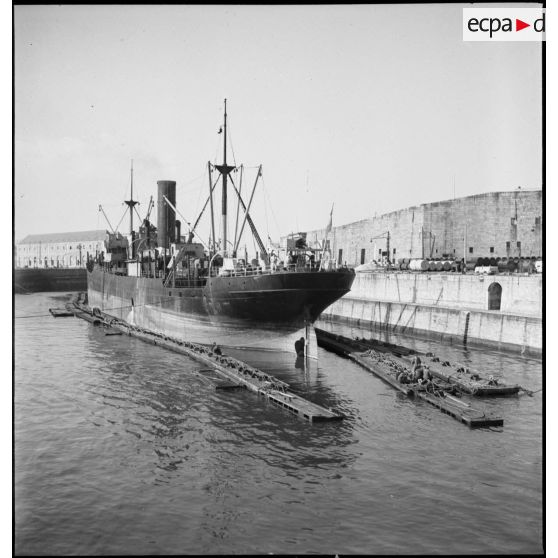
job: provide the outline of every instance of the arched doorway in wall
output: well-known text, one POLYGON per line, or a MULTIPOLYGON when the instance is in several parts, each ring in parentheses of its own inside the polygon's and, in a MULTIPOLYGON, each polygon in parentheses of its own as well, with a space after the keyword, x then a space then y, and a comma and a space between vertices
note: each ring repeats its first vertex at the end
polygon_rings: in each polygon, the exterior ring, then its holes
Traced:
POLYGON ((488 291, 488 310, 500 310, 501 306, 502 288, 500 284, 496 282, 489 284, 488 291))

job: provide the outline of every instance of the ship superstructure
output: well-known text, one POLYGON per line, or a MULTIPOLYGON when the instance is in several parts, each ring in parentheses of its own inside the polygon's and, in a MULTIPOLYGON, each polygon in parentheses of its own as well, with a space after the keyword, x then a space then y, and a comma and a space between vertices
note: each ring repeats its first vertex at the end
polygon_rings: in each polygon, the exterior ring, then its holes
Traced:
POLYGON ((323 265, 322 253, 308 248, 304 242, 297 244, 282 260, 276 252, 268 252, 259 235, 249 213, 253 197, 261 172, 260 167, 247 205, 230 174, 237 168, 227 164, 227 117, 225 100, 223 131, 223 163, 218 165, 209 164, 209 193, 202 212, 186 236, 181 235, 181 221, 177 220, 176 181, 158 180, 157 229, 150 223, 150 215, 155 203, 150 201, 148 212, 137 233, 133 229, 133 214, 136 203, 133 199, 133 168, 131 183, 131 197, 126 202, 130 210, 130 232, 126 247, 122 247, 121 236, 113 239, 114 246, 107 245, 107 258, 103 261, 88 261, 88 304, 135 325, 195 342, 216 342, 225 346, 245 345, 274 348, 278 338, 280 348, 290 348, 293 337, 308 328, 328 306, 348 292, 354 279, 354 271, 346 268, 334 269, 323 265), (227 239, 227 197, 231 186, 244 213, 241 221, 237 218, 234 238, 227 239), (239 257, 239 245, 247 223, 259 248, 256 258, 239 257), (213 194, 220 179, 222 187, 221 204, 221 239, 216 239, 213 194), (197 235, 196 228, 208 205, 211 219, 211 237, 208 245, 197 235))

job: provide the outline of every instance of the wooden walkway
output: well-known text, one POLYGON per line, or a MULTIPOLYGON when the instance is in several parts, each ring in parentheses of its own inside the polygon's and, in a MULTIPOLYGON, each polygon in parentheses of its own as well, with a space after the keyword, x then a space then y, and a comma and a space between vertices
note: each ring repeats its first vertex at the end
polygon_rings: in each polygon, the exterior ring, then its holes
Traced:
POLYGON ((79 297, 67 308, 72 308, 75 315, 96 325, 101 325, 113 331, 136 337, 145 341, 186 355, 207 367, 198 371, 198 376, 214 385, 216 389, 224 390, 249 389, 274 404, 309 422, 340 421, 344 416, 305 399, 291 392, 288 384, 235 358, 213 352, 212 347, 188 342, 132 325, 97 311, 94 315, 83 302, 83 298, 79 297))

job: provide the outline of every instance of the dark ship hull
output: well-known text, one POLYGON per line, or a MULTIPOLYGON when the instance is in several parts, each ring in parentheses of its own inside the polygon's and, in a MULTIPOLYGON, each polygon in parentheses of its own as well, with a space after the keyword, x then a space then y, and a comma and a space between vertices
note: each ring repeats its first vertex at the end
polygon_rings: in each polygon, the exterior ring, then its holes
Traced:
POLYGON ((292 351, 294 341, 306 325, 314 322, 324 309, 349 291, 355 276, 351 270, 323 271, 288 271, 250 275, 208 277, 202 287, 166 287, 160 278, 122 276, 105 271, 97 265, 88 275, 88 299, 90 307, 97 307, 104 312, 134 325, 193 342, 216 343, 225 346, 276 349, 292 351))
MULTIPOLYGON (((296 334, 305 338, 304 354, 311 356, 317 345, 310 326, 326 308, 349 291, 355 276, 354 271, 344 268, 335 270, 323 269, 325 249, 309 249, 304 238, 287 247, 286 262, 279 261, 273 249, 269 253, 256 229, 249 212, 255 189, 262 172, 259 166, 248 204, 244 203, 231 174, 239 169, 227 164, 227 116, 225 99, 223 130, 223 163, 215 166, 208 162, 209 196, 199 216, 189 231, 187 239, 180 234, 181 222, 176 220, 176 181, 158 180, 158 216, 156 230, 148 220, 154 205, 151 199, 147 214, 137 236, 133 228, 133 214, 137 202, 133 198, 133 167, 131 168, 130 199, 125 201, 130 210, 130 233, 129 242, 114 231, 107 241, 107 258, 97 257, 97 266, 88 261, 88 301, 90 306, 139 327, 195 343, 217 343, 228 347, 275 348, 292 352, 296 334), (234 242, 227 238, 227 187, 234 187, 238 200, 234 242), (209 244, 193 242, 197 224, 209 203, 211 214, 211 232, 209 244), (245 246, 245 259, 237 256, 246 222, 259 249, 249 264, 245 246), (213 192, 219 179, 221 183, 221 239, 216 239, 213 204, 213 192), (241 206, 244 214, 240 227, 238 220, 241 206), (213 181, 212 174, 216 170, 220 176, 213 181), (315 255, 321 255, 319 264, 315 255)), ((243 169, 241 165, 239 182, 241 187, 243 169)))

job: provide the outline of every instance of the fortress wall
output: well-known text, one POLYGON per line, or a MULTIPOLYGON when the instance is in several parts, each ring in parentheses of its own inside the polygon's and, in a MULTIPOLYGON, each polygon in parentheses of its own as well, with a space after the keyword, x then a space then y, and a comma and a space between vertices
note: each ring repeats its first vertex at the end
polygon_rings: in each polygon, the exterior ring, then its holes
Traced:
MULTIPOLYGON (((386 232, 390 232, 390 259, 395 260, 402 258, 441 257, 444 253, 457 258, 475 259, 479 257, 519 257, 542 256, 542 190, 530 191, 515 190, 506 192, 494 192, 414 206, 334 228, 328 236, 332 257, 338 262, 341 249, 341 262, 356 266, 361 263, 362 250, 365 250, 365 262, 379 258, 380 253, 387 250, 386 232)), ((307 232, 307 239, 311 245, 320 244, 325 236, 325 229, 307 232)))

